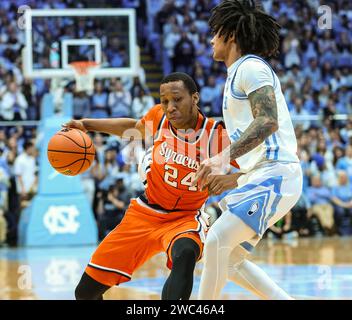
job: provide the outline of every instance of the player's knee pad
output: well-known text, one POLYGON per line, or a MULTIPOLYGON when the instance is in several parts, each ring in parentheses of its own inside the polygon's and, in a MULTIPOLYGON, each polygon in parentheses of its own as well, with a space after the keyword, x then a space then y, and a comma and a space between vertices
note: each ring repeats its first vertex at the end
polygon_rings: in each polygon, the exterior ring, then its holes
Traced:
POLYGON ((173 265, 179 265, 188 266, 193 268, 199 255, 200 251, 200 249, 197 243, 191 239, 187 238, 181 238, 177 240, 176 240, 172 248, 172 254, 173 265))
POLYGON ((76 286, 75 291, 75 296, 76 300, 90 300, 92 299, 88 297, 87 290, 85 290, 84 284, 83 286, 81 282, 76 286))

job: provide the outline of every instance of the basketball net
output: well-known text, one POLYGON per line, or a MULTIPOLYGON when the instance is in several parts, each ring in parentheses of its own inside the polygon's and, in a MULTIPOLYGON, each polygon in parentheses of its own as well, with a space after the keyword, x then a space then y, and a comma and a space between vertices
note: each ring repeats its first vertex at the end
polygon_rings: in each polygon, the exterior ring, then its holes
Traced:
POLYGON ((94 84, 95 72, 99 67, 99 64, 93 61, 76 61, 69 64, 69 65, 72 69, 74 72, 74 74, 76 82, 76 87, 75 91, 78 92, 82 91, 89 92, 93 92, 94 88, 94 84))

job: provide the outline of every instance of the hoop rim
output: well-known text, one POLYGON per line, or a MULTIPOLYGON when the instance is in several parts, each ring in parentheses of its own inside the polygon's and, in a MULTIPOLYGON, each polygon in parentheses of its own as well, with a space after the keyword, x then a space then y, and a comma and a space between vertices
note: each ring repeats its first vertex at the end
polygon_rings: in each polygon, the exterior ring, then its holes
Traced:
POLYGON ((73 68, 76 74, 81 75, 87 74, 89 73, 89 69, 97 67, 99 67, 100 64, 94 61, 74 61, 70 63, 69 62, 69 66, 73 68))

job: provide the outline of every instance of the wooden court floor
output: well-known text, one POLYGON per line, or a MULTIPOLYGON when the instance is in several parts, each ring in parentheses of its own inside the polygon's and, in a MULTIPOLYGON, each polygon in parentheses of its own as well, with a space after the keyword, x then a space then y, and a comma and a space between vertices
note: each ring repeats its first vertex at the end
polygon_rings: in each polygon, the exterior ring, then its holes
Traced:
MULTIPOLYGON (((282 287, 296 299, 352 299, 352 238, 332 237, 334 238, 309 238, 286 241, 262 240, 250 259, 259 265, 282 287)), ((59 300, 74 299, 74 289, 95 247, 87 247, 49 248, 0 248, 0 299, 49 299, 59 300)), ((149 261, 134 274, 132 281, 111 289, 105 294, 104 299, 140 299, 144 300, 159 299, 163 284, 168 274, 165 264, 165 255, 159 254, 149 261)), ((225 287, 222 293, 221 299, 241 300, 256 299, 250 293, 229 282, 225 287)), ((201 261, 196 267, 192 299, 196 299, 198 291, 202 265, 201 261)))

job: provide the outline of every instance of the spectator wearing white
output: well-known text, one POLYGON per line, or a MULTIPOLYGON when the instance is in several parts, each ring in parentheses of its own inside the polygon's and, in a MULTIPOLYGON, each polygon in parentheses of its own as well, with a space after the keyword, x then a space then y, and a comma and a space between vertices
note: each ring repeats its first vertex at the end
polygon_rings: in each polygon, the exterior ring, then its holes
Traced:
POLYGON ((26 142, 24 145, 24 150, 21 154, 16 157, 14 164, 14 172, 16 179, 16 186, 17 192, 20 196, 22 200, 29 200, 34 193, 36 192, 37 188, 37 177, 36 173, 37 171, 36 160, 35 156, 36 152, 34 144, 31 142, 26 142))
POLYGON ((83 189, 88 198, 89 204, 90 205, 92 206, 93 205, 95 190, 95 182, 94 177, 91 171, 94 169, 90 168, 82 174, 81 175, 81 180, 83 189))
POLYGON ((22 92, 18 88, 17 84, 14 81, 9 84, 8 90, 4 93, 1 104, 0 108, 1 112, 1 116, 6 120, 27 120, 27 115, 26 111, 28 107, 28 104, 22 92))
POLYGON ((118 179, 123 179, 124 183, 128 186, 132 192, 136 192, 143 191, 144 187, 142 182, 138 173, 138 164, 142 162, 145 152, 140 141, 134 140, 123 148, 120 153, 121 155, 121 159, 124 164, 121 171, 117 176, 118 179))
POLYGON ((289 68, 294 65, 300 65, 301 59, 300 61, 299 50, 299 42, 297 38, 296 39, 293 33, 289 33, 289 34, 285 39, 283 43, 283 51, 285 54, 285 68, 289 68))
POLYGON ((137 96, 133 98, 132 107, 132 114, 133 118, 141 118, 153 107, 155 103, 154 98, 150 95, 142 88, 141 87, 137 96))
POLYGON ((129 117, 131 113, 131 104, 132 100, 131 95, 129 91, 124 90, 123 86, 120 80, 117 80, 115 84, 114 89, 109 95, 108 104, 110 108, 111 113, 111 117, 129 117))

